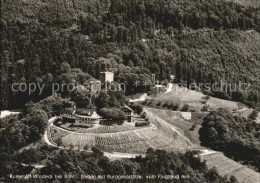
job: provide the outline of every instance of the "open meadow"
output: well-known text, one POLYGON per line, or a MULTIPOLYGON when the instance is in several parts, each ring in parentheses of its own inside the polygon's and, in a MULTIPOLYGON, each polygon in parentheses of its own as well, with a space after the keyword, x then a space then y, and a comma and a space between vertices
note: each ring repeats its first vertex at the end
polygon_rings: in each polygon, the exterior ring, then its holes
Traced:
POLYGON ((180 104, 180 107, 183 107, 185 104, 189 106, 193 109, 197 111, 199 111, 205 106, 207 106, 208 110, 214 110, 218 108, 224 108, 231 111, 240 109, 241 108, 239 104, 239 103, 232 101, 220 99, 212 97, 209 97, 200 92, 192 90, 190 90, 184 87, 180 87, 176 85, 174 85, 172 89, 172 91, 159 95, 153 100, 158 101, 162 103, 166 102, 171 103, 171 102, 180 104))

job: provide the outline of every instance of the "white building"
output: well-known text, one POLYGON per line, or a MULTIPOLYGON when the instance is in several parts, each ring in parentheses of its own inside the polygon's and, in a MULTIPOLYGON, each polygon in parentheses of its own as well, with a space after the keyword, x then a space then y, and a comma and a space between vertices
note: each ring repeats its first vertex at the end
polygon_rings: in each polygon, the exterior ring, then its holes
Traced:
POLYGON ((81 126, 90 127, 96 124, 100 124, 99 123, 101 117, 96 113, 96 109, 83 109, 67 108, 69 109, 65 109, 61 116, 64 123, 69 122, 73 123, 73 125, 77 126, 81 126))
POLYGON ((114 73, 112 72, 105 71, 107 72, 100 72, 99 77, 99 78, 102 83, 109 82, 113 82, 114 80, 114 73))

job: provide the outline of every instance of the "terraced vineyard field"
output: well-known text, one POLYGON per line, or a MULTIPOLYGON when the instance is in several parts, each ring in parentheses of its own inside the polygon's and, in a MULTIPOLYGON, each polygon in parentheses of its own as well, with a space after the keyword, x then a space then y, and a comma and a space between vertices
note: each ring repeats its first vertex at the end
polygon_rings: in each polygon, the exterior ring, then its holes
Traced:
POLYGON ((226 157, 221 153, 212 153, 214 154, 210 154, 202 156, 201 157, 202 160, 206 160, 206 163, 209 169, 213 168, 215 167, 220 175, 224 177, 225 176, 229 177, 232 175, 236 177, 238 181, 238 182, 249 183, 255 183, 260 182, 260 174, 257 172, 230 159, 226 157))
POLYGON ((54 128, 52 132, 52 137, 54 141, 61 137, 62 141, 62 146, 78 146, 82 148, 86 145, 90 146, 94 146, 99 148, 105 151, 112 152, 140 153, 144 153, 147 149, 147 148, 152 147, 158 149, 163 149, 171 151, 177 151, 175 150, 181 151, 186 149, 190 146, 184 139, 180 137, 174 132, 170 135, 161 133, 163 132, 154 127, 150 127, 138 130, 128 131, 116 133, 71 133, 63 130, 56 127, 51 127, 54 128), (58 132, 54 133, 55 129, 58 132))
POLYGON ((62 146, 68 147, 72 146, 76 146, 82 148, 86 145, 90 147, 94 146, 99 148, 104 151, 111 152, 138 153, 142 154, 146 152, 147 148, 151 147, 157 149, 164 149, 168 151, 184 151, 192 147, 191 142, 187 139, 181 135, 168 123, 160 119, 158 119, 153 116, 147 110, 147 114, 150 119, 151 125, 149 126, 138 128, 133 126, 133 124, 129 124, 126 126, 113 126, 108 126, 100 128, 85 129, 85 132, 70 132, 55 126, 51 126, 51 132, 53 140, 55 141, 59 138, 63 139, 62 140, 62 146))
POLYGON ((77 132, 90 133, 114 133, 119 132, 130 131, 143 128, 145 127, 135 127, 135 125, 134 123, 124 122, 124 124, 120 125, 110 125, 112 126, 104 125, 99 125, 95 127, 86 129, 82 128, 77 130, 77 132))
POLYGON ((189 139, 193 144, 200 145, 199 133, 198 132, 201 127, 201 123, 203 122, 203 118, 209 113, 205 112, 207 113, 197 112, 193 112, 189 114, 191 115, 190 119, 185 119, 183 116, 183 112, 177 111, 164 110, 160 109, 149 108, 146 110, 148 110, 153 114, 159 118, 163 119, 165 121, 176 128, 181 134, 189 139))

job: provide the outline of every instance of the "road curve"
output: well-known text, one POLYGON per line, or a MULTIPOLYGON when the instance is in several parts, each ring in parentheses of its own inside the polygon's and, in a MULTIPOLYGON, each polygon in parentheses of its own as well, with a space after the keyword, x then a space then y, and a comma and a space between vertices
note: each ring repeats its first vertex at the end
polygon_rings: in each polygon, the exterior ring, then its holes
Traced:
MULTIPOLYGON (((62 149, 66 149, 64 147, 60 146, 59 146, 52 140, 50 131, 50 127, 53 126, 53 122, 57 119, 57 117, 53 117, 49 119, 48 122, 47 128, 44 134, 44 140, 48 145, 62 149)), ((140 154, 123 153, 117 152, 110 153, 108 152, 104 152, 103 150, 104 155, 108 157, 110 160, 114 160, 124 158, 135 158, 137 156, 144 156, 146 155, 140 154)), ((81 149, 83 150, 80 151, 86 151, 86 150, 81 149)), ((72 149, 75 150, 79 150, 77 149, 72 149)), ((91 152, 92 151, 87 151, 89 152, 91 152)))

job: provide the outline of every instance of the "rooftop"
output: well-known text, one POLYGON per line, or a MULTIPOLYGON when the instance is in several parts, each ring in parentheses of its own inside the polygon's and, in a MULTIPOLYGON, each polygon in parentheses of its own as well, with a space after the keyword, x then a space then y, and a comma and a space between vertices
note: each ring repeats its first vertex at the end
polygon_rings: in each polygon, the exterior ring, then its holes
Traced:
POLYGON ((64 109, 62 113, 70 114, 74 114, 73 113, 75 110, 75 108, 68 108, 64 109))
POLYGON ((91 116, 96 110, 96 108, 89 108, 91 109, 85 108, 77 108, 75 113, 80 115, 91 116))
POLYGON ((132 110, 129 106, 125 105, 121 108, 126 108, 132 111, 132 110))
POLYGON ((107 74, 111 73, 109 74, 115 74, 113 72, 105 71, 103 72, 99 72, 102 73, 109 73, 107 74))

